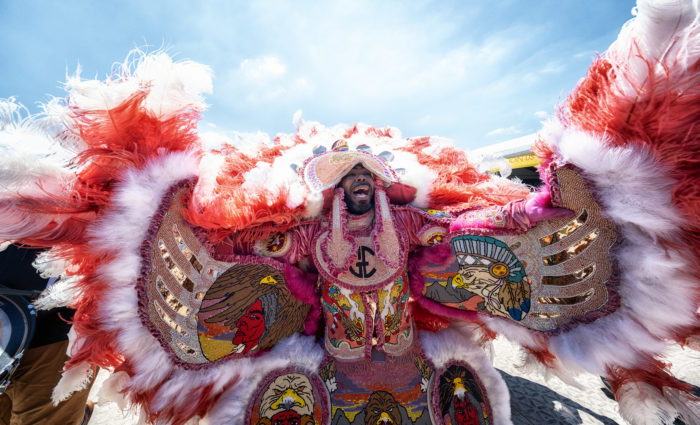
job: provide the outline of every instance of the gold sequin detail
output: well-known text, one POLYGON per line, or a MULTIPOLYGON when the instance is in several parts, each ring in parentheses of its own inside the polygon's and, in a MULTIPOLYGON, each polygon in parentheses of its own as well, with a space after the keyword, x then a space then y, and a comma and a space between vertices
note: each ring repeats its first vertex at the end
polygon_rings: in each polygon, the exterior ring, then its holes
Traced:
POLYGON ((181 252, 194 268, 197 272, 201 273, 203 266, 198 260, 194 254, 190 249, 185 242, 178 229, 177 225, 172 225, 172 232, 177 245, 181 252))
POLYGON ((163 321, 174 330, 179 333, 183 336, 187 337, 187 332, 173 320, 170 316, 165 313, 158 303, 153 303, 158 314, 163 321))
POLYGON ((173 259, 165 244, 161 238, 158 244, 161 256, 172 276, 181 284, 188 278, 183 271, 179 268, 173 259))
POLYGON ((559 276, 542 276, 542 282, 544 285, 557 286, 566 286, 574 284, 580 282, 584 280, 593 274, 595 270, 595 264, 591 264, 590 266, 584 268, 570 274, 559 276))
POLYGON ((573 220, 567 223, 566 225, 559 229, 554 233, 541 238, 540 243, 541 247, 545 247, 554 243, 558 242, 566 237, 570 235, 576 230, 581 227, 585 224, 588 218, 588 212, 584 209, 580 214, 580 215, 573 220))
POLYGON ((159 275, 156 280, 156 284, 157 288, 164 300, 170 308, 178 314, 184 316, 188 316, 190 312, 190 309, 182 304, 169 290, 166 285, 161 276, 159 275))
POLYGON ((594 230, 579 241, 566 249, 556 254, 542 258, 542 260, 544 265, 550 266, 559 264, 577 256, 596 240, 599 234, 599 230, 594 230))
POLYGON ((594 291, 593 289, 590 289, 582 295, 570 297, 539 297, 537 301, 541 304, 571 305, 582 303, 588 300, 592 296, 594 291))

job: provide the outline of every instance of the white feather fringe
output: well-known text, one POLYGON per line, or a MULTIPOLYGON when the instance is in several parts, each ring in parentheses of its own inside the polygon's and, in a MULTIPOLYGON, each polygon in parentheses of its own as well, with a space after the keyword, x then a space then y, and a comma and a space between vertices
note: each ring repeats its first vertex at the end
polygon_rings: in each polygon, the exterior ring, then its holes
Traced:
POLYGON ((207 107, 201 94, 212 92, 211 69, 204 65, 190 61, 175 62, 165 53, 146 54, 138 49, 130 52, 124 63, 115 67, 112 76, 103 82, 95 80, 81 80, 79 66, 75 75, 68 77, 65 87, 69 94, 70 105, 85 110, 106 110, 114 108, 138 92, 147 89, 148 93, 144 105, 149 112, 159 119, 164 119, 186 110, 202 110, 207 107))
POLYGON ((56 308, 70 306, 74 305, 79 296, 79 292, 76 286, 77 278, 61 278, 45 289, 36 300, 31 303, 38 310, 50 310, 56 308))
POLYGON ((691 396, 687 393, 675 388, 667 387, 663 387, 663 394, 667 400, 671 403, 686 424, 700 424, 700 400, 696 397, 691 396))
POLYGON ((67 399, 75 392, 80 391, 88 387, 93 378, 94 368, 87 363, 82 363, 64 372, 61 379, 53 390, 52 395, 52 399, 54 406, 67 399))
POLYGON ((654 387, 643 382, 635 382, 622 385, 617 394, 617 399, 621 416, 630 423, 636 425, 669 425, 673 423, 678 413, 671 403, 664 398, 663 394, 654 387))
POLYGON ((617 79, 617 91, 631 97, 637 94, 636 89, 649 79, 653 78, 664 82, 667 78, 678 79, 687 68, 695 63, 700 57, 700 48, 698 28, 698 0, 637 0, 636 16, 623 27, 617 39, 610 47, 605 55, 615 68, 617 75, 625 75, 627 79, 617 79), (657 62, 650 68, 648 60, 657 62))

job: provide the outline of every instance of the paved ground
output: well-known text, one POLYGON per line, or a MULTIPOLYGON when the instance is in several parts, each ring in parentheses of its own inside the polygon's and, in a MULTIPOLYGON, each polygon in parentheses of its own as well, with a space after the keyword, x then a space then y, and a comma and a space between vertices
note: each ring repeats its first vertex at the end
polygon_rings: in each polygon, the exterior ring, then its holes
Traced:
MULTIPOLYGON (((608 398, 601 389, 603 385, 599 377, 591 375, 579 376, 580 388, 572 387, 553 377, 547 380, 537 374, 525 373, 516 369, 515 365, 520 363, 517 347, 500 338, 494 342, 495 365, 501 372, 511 392, 512 419, 515 425, 563 424, 601 425, 626 424, 617 411, 617 404, 608 398)), ((700 386, 700 355, 696 352, 675 348, 669 351, 668 356, 673 363, 673 372, 679 378, 700 386)), ((97 404, 89 425, 135 425, 139 423, 137 416, 129 412, 124 413, 113 403, 97 404)), ((99 376, 90 396, 95 401, 98 388, 107 375, 104 370, 99 376)))

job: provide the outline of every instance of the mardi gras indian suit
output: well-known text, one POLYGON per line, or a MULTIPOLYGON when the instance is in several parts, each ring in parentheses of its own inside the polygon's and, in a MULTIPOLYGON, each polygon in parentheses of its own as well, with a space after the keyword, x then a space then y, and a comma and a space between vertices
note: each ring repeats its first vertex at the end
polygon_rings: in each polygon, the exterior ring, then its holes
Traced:
POLYGON ((479 173, 464 153, 438 137, 404 138, 397 129, 361 125, 329 127, 296 119, 297 132, 267 140, 243 135, 234 140, 196 131, 204 93, 211 89, 208 68, 192 62, 173 63, 166 54, 137 55, 104 82, 69 79, 67 99, 48 103, 45 114, 26 118, 14 101, 3 102, 0 239, 49 248, 36 263, 44 275, 61 277, 38 301, 39 308, 65 304, 76 308, 69 362, 53 397, 59 402, 88 381, 96 365, 113 371, 102 393, 139 407, 145 421, 162 424, 510 424, 509 392, 483 350, 499 334, 521 345, 533 361, 568 380, 581 370, 607 377, 625 419, 636 424, 671 422, 679 414, 689 423, 700 423, 698 402, 686 384, 672 377, 660 355, 670 341, 700 347, 698 318, 700 241, 700 131, 700 85, 697 11, 691 2, 639 3, 638 16, 626 24, 616 42, 598 59, 555 116, 544 127, 532 149, 538 155, 543 186, 536 194, 518 183, 479 173), (352 207, 358 199, 371 205, 363 212, 352 207), (547 212, 569 210, 564 218, 547 212))

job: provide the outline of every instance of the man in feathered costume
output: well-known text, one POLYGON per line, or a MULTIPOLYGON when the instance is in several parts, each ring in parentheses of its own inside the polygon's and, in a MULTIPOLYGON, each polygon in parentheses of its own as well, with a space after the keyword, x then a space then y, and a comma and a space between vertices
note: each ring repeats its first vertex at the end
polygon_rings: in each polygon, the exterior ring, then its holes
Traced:
POLYGON ((532 150, 540 157, 543 188, 535 194, 517 183, 478 173, 465 154, 439 138, 402 138, 397 129, 362 126, 328 128, 298 119, 296 133, 259 144, 245 138, 207 152, 195 125, 203 105, 200 93, 210 90, 209 69, 191 62, 175 63, 162 54, 141 57, 107 82, 69 80, 67 102, 47 105, 47 116, 21 120, 15 103, 5 103, 2 135, 6 150, 0 209, 0 239, 51 248, 39 262, 45 274, 62 276, 38 303, 41 308, 65 303, 76 308, 69 362, 53 397, 59 401, 88 381, 96 365, 114 371, 104 386, 116 398, 139 405, 145 421, 162 424, 252 424, 302 419, 320 424, 400 423, 409 424, 510 424, 509 398, 506 386, 481 348, 499 333, 521 345, 534 359, 567 380, 575 372, 586 371, 607 377, 625 419, 636 424, 671 422, 680 414, 688 423, 700 423, 699 406, 688 385, 673 378, 659 357, 669 340, 698 347, 700 280, 694 265, 700 258, 700 198, 698 194, 700 135, 693 129, 700 115, 698 11, 689 0, 671 4, 639 3, 639 15, 628 23, 604 57, 598 58, 554 120, 546 124, 532 150))

